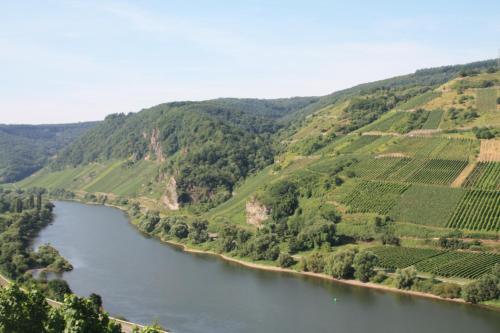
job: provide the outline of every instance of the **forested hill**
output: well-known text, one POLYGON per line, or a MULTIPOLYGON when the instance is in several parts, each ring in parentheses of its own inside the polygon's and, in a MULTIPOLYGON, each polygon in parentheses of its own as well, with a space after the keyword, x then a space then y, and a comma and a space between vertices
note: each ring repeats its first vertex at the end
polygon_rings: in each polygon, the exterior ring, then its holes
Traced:
POLYGON ((131 164, 144 160, 155 161, 162 166, 162 174, 176 176, 179 192, 179 200, 185 203, 192 201, 220 201, 229 196, 235 183, 249 174, 273 162, 275 150, 273 146, 273 135, 286 126, 283 116, 292 115, 298 110, 317 101, 315 97, 269 100, 245 99, 221 99, 199 102, 180 102, 164 104, 136 113, 110 115, 100 124, 63 151, 51 166, 56 169, 69 165, 75 166, 92 162, 101 162, 113 159, 128 159, 131 164))
MULTIPOLYGON (((61 151, 46 170, 21 184, 108 194, 129 197, 148 197, 173 208, 192 203, 204 205, 203 209, 210 209, 231 198, 241 181, 274 162, 285 161, 316 155, 340 138, 353 133, 397 111, 419 111, 398 113, 398 121, 391 122, 389 129, 394 132, 406 133, 421 129, 432 109, 452 108, 455 101, 447 99, 449 88, 439 88, 449 82, 455 82, 452 90, 461 94, 468 89, 484 88, 481 84, 497 86, 496 77, 463 85, 465 77, 477 77, 496 66, 495 59, 468 64, 418 70, 415 73, 360 85, 321 97, 303 97, 270 100, 248 99, 220 99, 197 102, 178 102, 162 104, 136 113, 110 115, 101 123, 61 151), (442 104, 429 105, 426 110, 415 110, 433 100, 442 104)), ((488 124, 488 115, 483 116, 474 109, 475 104, 461 97, 459 106, 447 111, 441 126, 446 130, 478 124, 488 124)))
POLYGON ((84 123, 57 125, 6 125, 0 124, 0 183, 16 181, 28 176, 43 167, 51 156, 55 156, 56 152, 70 144, 78 137, 97 124, 96 122, 86 122, 84 123))

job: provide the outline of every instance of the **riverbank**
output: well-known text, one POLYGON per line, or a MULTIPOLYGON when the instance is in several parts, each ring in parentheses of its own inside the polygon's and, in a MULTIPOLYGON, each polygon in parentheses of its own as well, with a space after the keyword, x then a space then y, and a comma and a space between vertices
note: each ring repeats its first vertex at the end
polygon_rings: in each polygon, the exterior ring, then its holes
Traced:
MULTIPOLYGON (((389 286, 370 282, 365 283, 358 280, 347 280, 337 279, 326 274, 301 271, 260 263, 252 262, 241 258, 237 258, 224 254, 218 253, 212 250, 201 249, 192 247, 186 244, 168 239, 156 237, 140 230, 134 220, 128 213, 127 209, 121 206, 109 204, 105 204, 106 206, 118 209, 125 213, 130 224, 132 224, 136 230, 150 237, 153 237, 164 243, 180 248, 185 252, 196 254, 210 255, 215 256, 223 260, 237 264, 248 268, 276 272, 306 276, 330 281, 341 284, 372 289, 386 292, 390 292, 409 295, 410 296, 424 297, 430 299, 449 302, 472 305, 459 298, 458 299, 444 298, 433 294, 410 290, 404 290, 389 286)), ((496 311, 500 311, 500 306, 494 305, 477 304, 479 307, 491 309, 496 311)), ((76 200, 65 200, 74 202, 87 203, 85 201, 76 200)), ((102 205, 97 203, 89 203, 87 204, 102 205)))
MULTIPOLYGON (((403 294, 414 296, 430 298, 443 301, 465 304, 470 304, 461 299, 443 298, 432 294, 409 290, 404 290, 370 282, 362 282, 358 280, 351 280, 337 279, 326 274, 300 271, 287 268, 283 268, 275 266, 264 265, 246 261, 211 251, 200 250, 187 247, 185 244, 169 240, 162 240, 161 241, 168 244, 181 248, 184 252, 217 256, 223 260, 241 265, 248 268, 276 272, 286 273, 312 277, 332 281, 336 283, 384 291, 388 291, 403 294)), ((480 305, 489 308, 500 311, 500 308, 490 306, 480 305)))

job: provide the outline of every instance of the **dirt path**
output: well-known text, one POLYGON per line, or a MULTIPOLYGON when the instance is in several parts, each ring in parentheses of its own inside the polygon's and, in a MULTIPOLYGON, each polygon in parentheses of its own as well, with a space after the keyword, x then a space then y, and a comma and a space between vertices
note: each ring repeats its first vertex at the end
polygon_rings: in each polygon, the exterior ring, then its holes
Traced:
POLYGON ((451 187, 458 188, 462 186, 462 185, 470 174, 474 169, 477 163, 475 162, 473 162, 468 164, 453 182, 452 181, 451 187))

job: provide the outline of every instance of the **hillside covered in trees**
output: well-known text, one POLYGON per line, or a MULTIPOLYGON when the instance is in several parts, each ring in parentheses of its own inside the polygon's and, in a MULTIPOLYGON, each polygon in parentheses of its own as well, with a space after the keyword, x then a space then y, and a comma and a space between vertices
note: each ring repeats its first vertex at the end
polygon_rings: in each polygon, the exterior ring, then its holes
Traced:
POLYGON ((86 123, 55 125, 0 125, 0 183, 11 182, 21 180, 43 167, 51 157, 55 156, 58 151, 70 144, 89 129, 96 125, 95 121, 86 123))

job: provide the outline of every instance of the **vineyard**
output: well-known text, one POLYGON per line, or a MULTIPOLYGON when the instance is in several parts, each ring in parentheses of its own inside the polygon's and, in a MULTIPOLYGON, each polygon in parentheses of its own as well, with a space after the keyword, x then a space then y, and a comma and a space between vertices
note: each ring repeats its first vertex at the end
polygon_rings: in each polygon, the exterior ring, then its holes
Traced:
POLYGON ((356 165, 352 169, 358 177, 369 179, 378 179, 382 180, 387 178, 387 175, 400 168, 410 160, 392 157, 383 157, 381 158, 367 158, 363 159, 356 165))
POLYGON ((439 147, 432 152, 431 157, 439 159, 464 160, 476 159, 475 158, 479 151, 479 143, 477 140, 465 139, 443 139, 445 144, 439 147))
POLYGON ((415 264, 423 260, 439 255, 443 253, 443 251, 433 249, 415 248, 402 247, 386 246, 379 246, 381 247, 370 248, 370 250, 379 257, 379 266, 382 268, 389 269, 393 270, 399 268, 404 268, 415 264))
POLYGON ((404 192, 401 198, 391 211, 389 215, 397 221, 406 222, 416 224, 444 227, 454 211, 458 203, 466 192, 465 190, 458 188, 414 184, 408 190, 404 192))
POLYGON ((398 107, 403 110, 407 110, 414 109, 420 107, 434 99, 441 96, 440 92, 429 91, 425 93, 412 98, 403 104, 398 107))
POLYGON ((480 112, 491 112, 496 110, 497 93, 497 89, 495 88, 491 88, 487 89, 481 89, 477 90, 477 107, 480 112))
POLYGON ((352 142, 346 147, 340 150, 339 152, 344 154, 345 153, 352 153, 361 148, 375 141, 380 137, 378 136, 368 135, 364 135, 359 137, 352 142))
POLYGON ((473 190, 469 190, 460 202, 454 213, 448 222, 447 227, 473 230, 492 231, 499 231, 500 227, 500 191, 473 190))
POLYGON ((392 130, 393 131, 397 124, 405 123, 407 121, 408 117, 408 113, 406 112, 398 112, 386 117, 381 119, 366 127, 365 131, 376 131, 387 132, 392 130))
POLYGON ((423 272, 426 272, 445 277, 454 277, 472 279, 477 278, 491 270, 495 264, 500 264, 500 255, 493 253, 454 252, 447 252, 419 262, 415 265, 416 269, 423 272))
POLYGON ((463 160, 467 160, 475 157, 479 151, 479 143, 477 140, 465 139, 451 139, 439 137, 423 138, 425 137, 397 137, 380 153, 401 153, 410 157, 425 158, 440 159, 463 160))
POLYGON ((471 173, 467 178, 462 187, 469 188, 476 188, 490 190, 500 190, 500 162, 479 162, 471 173))
POLYGON ((409 185, 379 182, 363 181, 355 187, 353 190, 342 202, 350 207, 349 212, 374 212, 382 214, 387 214, 396 203, 404 191, 408 189, 409 185))
POLYGON ((431 111, 425 123, 423 124, 422 129, 436 129, 438 128, 440 123, 443 116, 443 111, 441 110, 434 110, 432 111, 431 111))
POLYGON ((446 146, 448 140, 440 138, 432 138, 410 137, 398 137, 392 144, 387 146, 387 148, 381 153, 402 153, 408 156, 413 157, 419 157, 424 158, 428 157, 437 149, 441 149, 445 144, 446 146))
POLYGON ((463 169, 467 166, 468 162, 463 160, 429 160, 420 170, 411 176, 407 181, 411 182, 428 184, 443 185, 450 185, 456 177, 460 174, 463 169))
POLYGON ((368 158, 362 160, 355 166, 352 169, 358 177, 373 180, 388 180, 398 182, 418 183, 436 185, 450 185, 466 166, 468 162, 464 160, 450 160, 418 159, 391 157, 383 157, 379 158, 368 158))
POLYGON ((500 254, 492 253, 484 253, 456 251, 448 251, 424 248, 415 248, 384 246, 369 249, 379 257, 379 267, 391 270, 413 266, 420 272, 430 273, 444 277, 454 277, 472 279, 477 278, 491 270, 495 264, 500 264, 500 254))

